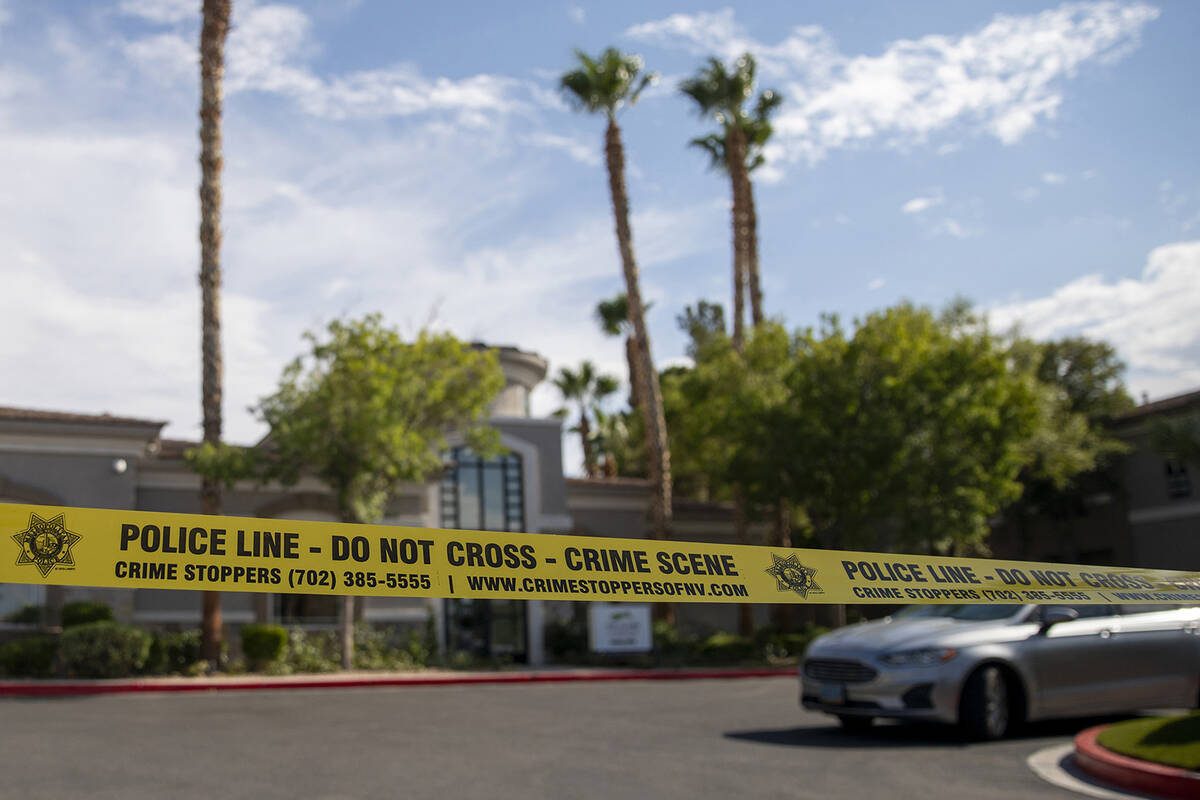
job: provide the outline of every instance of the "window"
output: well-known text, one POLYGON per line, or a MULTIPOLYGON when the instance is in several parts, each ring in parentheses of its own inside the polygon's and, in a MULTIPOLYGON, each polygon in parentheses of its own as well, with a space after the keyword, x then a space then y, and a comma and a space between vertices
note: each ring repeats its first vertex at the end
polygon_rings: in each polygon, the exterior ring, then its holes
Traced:
MULTIPOLYGON (((511 453, 492 459, 481 459, 467 447, 459 447, 448 453, 451 464, 440 485, 441 523, 444 528, 453 529, 520 532, 525 530, 522 460, 519 455, 511 453)), ((523 662, 527 654, 525 601, 515 600, 488 600, 448 599, 447 604, 446 644, 451 651, 466 651, 481 656, 504 656, 523 662)))
POLYGON ((1165 466, 1168 498, 1175 499, 1189 497, 1192 492, 1189 474, 1186 465, 1168 459, 1165 466))
POLYGON ((451 451, 450 458, 453 464, 444 477, 440 488, 442 525, 446 528, 454 529, 520 532, 524 530, 524 516, 522 464, 520 455, 511 453, 492 459, 482 460, 467 447, 459 447, 451 451))
MULTIPOLYGON (((450 466, 442 480, 442 527, 464 530, 524 531, 524 485, 521 475, 521 457, 513 453, 495 458, 482 459, 467 447, 456 447, 449 454, 450 466)), ((451 600, 446 601, 446 645, 448 649, 466 651, 481 656, 505 656, 521 662, 526 658, 526 605, 523 600, 451 600)))

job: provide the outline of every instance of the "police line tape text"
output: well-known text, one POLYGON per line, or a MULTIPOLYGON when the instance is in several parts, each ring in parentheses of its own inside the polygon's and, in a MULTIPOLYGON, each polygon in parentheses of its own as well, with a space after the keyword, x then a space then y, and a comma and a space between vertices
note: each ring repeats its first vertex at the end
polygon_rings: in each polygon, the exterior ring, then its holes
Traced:
MULTIPOLYGON (((120 550, 126 552, 135 547, 145 553, 152 553, 264 558, 301 559, 300 533, 268 530, 229 530, 218 528, 125 523, 121 525, 120 550)), ((466 542, 452 540, 445 543, 445 559, 449 566, 483 567, 534 570, 540 565, 533 545, 466 542)), ((647 574, 653 572, 648 551, 633 549, 567 547, 562 551, 565 565, 571 571, 647 574)), ((664 551, 655 554, 655 567, 661 574, 739 576, 732 555, 664 551)), ((379 537, 378 561, 384 564, 394 563, 432 565, 434 539, 379 537)), ((329 557, 336 562, 351 561, 365 563, 372 560, 371 542, 367 537, 332 535, 329 539, 329 557)), ((309 546, 308 553, 321 554, 321 546, 309 546)), ((555 563, 556 559, 548 558, 546 563, 555 563)))
MULTIPOLYGON (((918 583, 967 584, 981 585, 986 581, 994 580, 993 576, 984 576, 982 580, 971 566, 942 565, 892 562, 842 560, 842 567, 848 579, 856 581, 918 583)), ((993 571, 1003 584, 1010 586, 1054 586, 1068 588, 1088 587, 1102 589, 1153 589, 1153 585, 1142 576, 1085 572, 1077 573, 1078 582, 1068 570, 1030 569, 1028 573, 1015 567, 1007 569, 997 567, 993 571)), ((1057 599, 1074 599, 1066 597, 1057 599)))

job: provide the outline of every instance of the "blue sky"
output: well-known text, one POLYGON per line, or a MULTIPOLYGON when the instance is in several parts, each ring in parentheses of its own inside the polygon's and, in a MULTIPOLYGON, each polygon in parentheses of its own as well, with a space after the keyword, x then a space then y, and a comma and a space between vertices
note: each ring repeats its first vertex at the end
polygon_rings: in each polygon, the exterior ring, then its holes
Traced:
MULTIPOLYGON (((1200 6, 1190 2, 749 4, 549 3, 236 2, 226 87, 224 302, 228 437, 248 442, 261 432, 244 408, 273 387, 284 363, 300 350, 300 333, 338 316, 379 310, 408 333, 428 324, 470 338, 536 350, 558 367, 589 358, 621 374, 624 349, 599 334, 590 311, 622 287, 600 150, 603 122, 567 109, 555 87, 576 46, 594 52, 610 45, 641 54, 662 80, 623 118, 635 242, 652 311, 651 336, 659 364, 681 358, 684 343, 673 318, 700 297, 729 304, 728 185, 686 141, 709 130, 675 89, 706 57, 756 53, 762 85, 785 95, 768 165, 756 175, 767 311, 793 325, 813 324, 824 311, 850 317, 906 299, 936 306, 961 293, 1003 325, 1019 322, 1040 338, 1081 332, 1113 342, 1127 362, 1130 388, 1156 397, 1200 387, 1200 87, 1200 6)), ((0 384, 0 404, 139 415, 169 420, 168 436, 197 437, 199 429, 196 155, 198 0, 124 0, 84 3, 0 1, 0 359, 11 379, 0 384)), ((558 401, 546 385, 535 396, 535 412, 548 413, 558 401)))

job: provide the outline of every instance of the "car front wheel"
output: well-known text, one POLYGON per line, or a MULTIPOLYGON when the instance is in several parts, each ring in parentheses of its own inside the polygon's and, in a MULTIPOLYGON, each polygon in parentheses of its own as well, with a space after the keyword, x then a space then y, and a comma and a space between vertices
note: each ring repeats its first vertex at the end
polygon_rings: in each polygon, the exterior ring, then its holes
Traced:
POLYGON ((982 667, 971 674, 964 687, 960 709, 960 724, 967 735, 976 740, 992 740, 1004 737, 1010 731, 1011 717, 1011 701, 1008 683, 1001 669, 995 665, 982 667))

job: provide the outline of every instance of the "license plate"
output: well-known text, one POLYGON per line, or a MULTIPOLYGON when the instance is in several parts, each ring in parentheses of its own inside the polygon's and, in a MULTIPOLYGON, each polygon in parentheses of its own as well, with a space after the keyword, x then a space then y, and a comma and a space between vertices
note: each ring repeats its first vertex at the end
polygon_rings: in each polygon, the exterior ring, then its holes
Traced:
POLYGON ((823 683, 818 685, 817 695, 820 702, 833 705, 843 705, 846 701, 845 687, 840 684, 831 684, 823 683))

